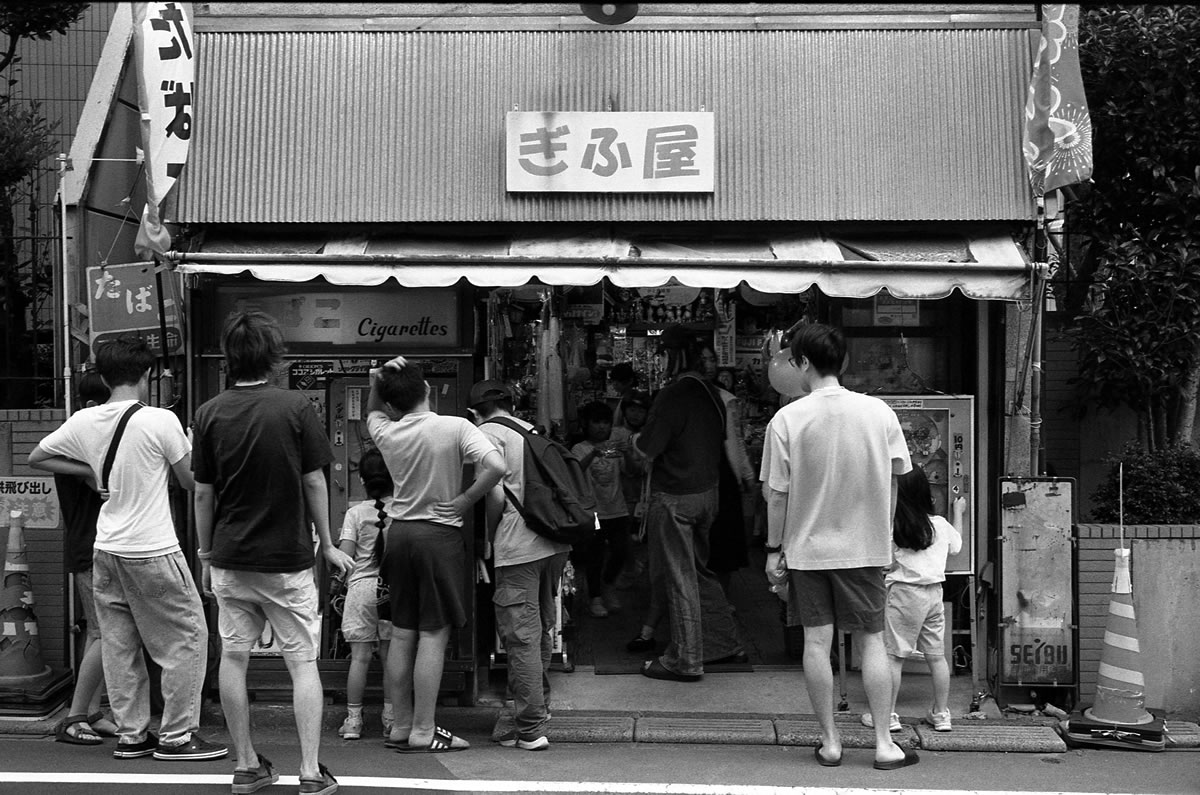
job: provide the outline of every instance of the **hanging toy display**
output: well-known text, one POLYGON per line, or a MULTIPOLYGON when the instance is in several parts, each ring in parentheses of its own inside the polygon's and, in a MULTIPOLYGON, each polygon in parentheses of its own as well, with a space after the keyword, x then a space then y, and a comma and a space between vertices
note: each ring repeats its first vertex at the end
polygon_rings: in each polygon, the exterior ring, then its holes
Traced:
POLYGON ((789 397, 797 397, 805 394, 806 390, 802 383, 800 371, 792 361, 791 349, 785 348, 776 352, 771 358, 768 365, 768 380, 771 385, 779 394, 789 397))

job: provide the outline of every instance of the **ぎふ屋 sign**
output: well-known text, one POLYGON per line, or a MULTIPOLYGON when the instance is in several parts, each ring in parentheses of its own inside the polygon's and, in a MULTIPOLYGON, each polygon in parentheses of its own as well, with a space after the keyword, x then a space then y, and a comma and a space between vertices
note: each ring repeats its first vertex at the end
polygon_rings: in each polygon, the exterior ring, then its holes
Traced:
POLYGON ((567 192, 652 193, 712 192, 714 184, 715 139, 713 114, 708 112, 673 113, 665 112, 511 112, 506 115, 506 158, 507 190, 511 192, 567 192))

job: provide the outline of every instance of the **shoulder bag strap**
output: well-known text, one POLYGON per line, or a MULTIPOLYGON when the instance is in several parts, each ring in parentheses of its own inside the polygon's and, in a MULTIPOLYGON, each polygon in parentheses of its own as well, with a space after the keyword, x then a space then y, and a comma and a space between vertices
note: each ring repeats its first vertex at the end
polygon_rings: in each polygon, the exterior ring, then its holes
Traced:
POLYGON ((702 387, 713 403, 718 413, 721 422, 723 438, 727 436, 726 416, 727 412, 723 404, 714 392, 714 389, 703 379, 695 375, 686 372, 682 377, 696 381, 702 387))
POLYGON ((119 444, 128 423, 133 414, 143 407, 142 402, 136 402, 124 412, 120 418, 106 454, 102 469, 100 486, 102 492, 108 492, 108 481, 119 444))

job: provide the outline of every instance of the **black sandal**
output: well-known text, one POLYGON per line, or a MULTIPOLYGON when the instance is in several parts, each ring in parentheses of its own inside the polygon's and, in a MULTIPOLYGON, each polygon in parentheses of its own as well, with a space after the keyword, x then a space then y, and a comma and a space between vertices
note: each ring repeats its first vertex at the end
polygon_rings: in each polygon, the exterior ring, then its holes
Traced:
POLYGON ((88 724, 88 716, 83 714, 77 714, 68 716, 55 727, 55 740, 62 743, 89 746, 99 745, 103 743, 103 739, 88 724), (73 734, 70 727, 86 726, 86 729, 77 729, 73 734))

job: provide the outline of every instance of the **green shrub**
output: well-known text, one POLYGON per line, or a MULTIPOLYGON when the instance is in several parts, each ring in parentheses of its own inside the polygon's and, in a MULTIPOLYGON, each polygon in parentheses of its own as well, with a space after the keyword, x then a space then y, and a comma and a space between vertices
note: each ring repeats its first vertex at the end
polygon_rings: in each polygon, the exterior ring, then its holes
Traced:
POLYGON ((1094 521, 1116 523, 1119 519, 1119 464, 1124 462, 1124 523, 1129 524, 1200 524, 1200 452, 1189 445, 1177 445, 1150 452, 1131 442, 1119 455, 1108 458, 1110 469, 1105 481, 1092 496, 1094 521))

